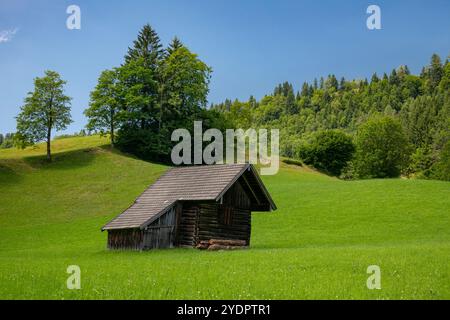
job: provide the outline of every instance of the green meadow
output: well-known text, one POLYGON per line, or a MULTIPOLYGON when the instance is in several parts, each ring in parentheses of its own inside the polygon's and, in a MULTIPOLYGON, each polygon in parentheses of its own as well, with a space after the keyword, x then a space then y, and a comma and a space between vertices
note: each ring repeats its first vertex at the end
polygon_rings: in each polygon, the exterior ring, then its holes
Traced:
POLYGON ((279 209, 273 213, 253 213, 251 246, 248 250, 207 252, 190 249, 171 249, 140 252, 106 250, 106 233, 99 231, 103 225, 130 205, 140 193, 166 170, 166 166, 146 162, 110 149, 105 138, 94 136, 54 140, 54 163, 46 163, 44 144, 22 150, 13 149, 0 150, 0 299, 450 299, 450 182, 399 179, 344 181, 321 174, 306 167, 283 164, 277 176, 262 176, 279 209), (68 290, 66 284, 68 276, 66 270, 69 265, 78 265, 81 269, 81 290, 68 290), (378 265, 381 270, 381 289, 369 290, 366 285, 369 265, 378 265))

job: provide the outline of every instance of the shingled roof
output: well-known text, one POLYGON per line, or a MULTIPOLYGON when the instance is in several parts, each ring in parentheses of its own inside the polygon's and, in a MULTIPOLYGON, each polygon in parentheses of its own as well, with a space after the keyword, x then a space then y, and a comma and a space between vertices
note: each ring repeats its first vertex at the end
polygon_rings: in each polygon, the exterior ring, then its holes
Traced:
POLYGON ((152 185, 145 190, 128 209, 104 226, 102 230, 133 228, 143 228, 172 207, 177 201, 202 200, 210 200, 219 201, 226 191, 245 173, 246 181, 249 181, 249 188, 256 189, 256 193, 252 190, 253 197, 258 197, 258 205, 255 204, 255 209, 261 211, 268 211, 277 209, 275 205, 253 166, 249 164, 221 164, 219 165, 209 165, 182 167, 176 167, 169 170, 164 174, 152 185))

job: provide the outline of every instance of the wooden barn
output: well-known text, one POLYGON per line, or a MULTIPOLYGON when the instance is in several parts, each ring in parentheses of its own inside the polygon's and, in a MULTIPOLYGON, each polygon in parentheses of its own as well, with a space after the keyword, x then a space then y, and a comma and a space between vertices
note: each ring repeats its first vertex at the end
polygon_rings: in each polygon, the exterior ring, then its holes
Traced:
POLYGON ((201 247, 209 242, 236 243, 246 246, 250 245, 251 225, 251 211, 271 211, 277 209, 254 167, 249 164, 222 164, 184 167, 176 167, 169 170, 142 193, 130 207, 102 228, 108 232, 107 246, 111 249, 126 249, 143 250, 155 248, 186 247, 201 247))

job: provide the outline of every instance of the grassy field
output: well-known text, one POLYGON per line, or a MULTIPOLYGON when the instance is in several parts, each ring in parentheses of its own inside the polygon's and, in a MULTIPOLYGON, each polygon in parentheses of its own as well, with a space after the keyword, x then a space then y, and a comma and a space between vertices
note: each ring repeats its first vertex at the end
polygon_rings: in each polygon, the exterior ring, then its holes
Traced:
POLYGON ((105 249, 107 235, 100 231, 101 226, 130 205, 135 198, 167 168, 133 158, 111 150, 107 145, 107 140, 99 137, 61 139, 54 142, 55 162, 50 164, 45 163, 43 146, 21 150, 0 150, 0 299, 7 299, 312 299, 450 299, 450 182, 396 179, 385 180, 341 181, 298 166, 284 164, 277 175, 263 178, 279 209, 272 213, 255 213, 252 218, 252 242, 249 250, 226 252, 205 252, 192 249, 173 249, 142 252, 110 252, 105 249), (70 290, 66 288, 67 265, 79 265, 81 269, 81 290, 70 290), (368 265, 380 265, 382 290, 369 290, 366 286, 368 265))

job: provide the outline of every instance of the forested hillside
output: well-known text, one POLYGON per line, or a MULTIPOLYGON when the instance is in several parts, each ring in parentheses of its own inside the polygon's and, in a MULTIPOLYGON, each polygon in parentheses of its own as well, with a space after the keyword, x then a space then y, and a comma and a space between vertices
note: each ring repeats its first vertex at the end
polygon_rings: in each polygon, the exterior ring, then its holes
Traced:
POLYGON ((444 64, 438 55, 434 54, 429 65, 424 67, 420 75, 412 75, 407 66, 403 65, 394 70, 389 74, 378 75, 374 73, 370 79, 356 80, 339 79, 334 75, 314 80, 313 83, 303 83, 300 90, 295 93, 293 85, 287 82, 276 86, 273 93, 266 95, 258 102, 253 96, 247 101, 229 100, 211 107, 223 112, 230 125, 242 128, 257 127, 276 128, 280 129, 280 143, 282 155, 295 158, 301 158, 305 148, 316 140, 315 135, 322 130, 340 130, 352 136, 356 141, 358 129, 370 119, 388 117, 400 124, 400 136, 404 136, 408 144, 407 160, 401 167, 403 173, 426 177, 448 179, 450 145, 448 141, 450 136, 450 65, 447 58, 444 64))
MULTIPOLYGON (((123 65, 101 72, 96 87, 91 91, 89 107, 84 111, 88 121, 86 128, 89 132, 97 132, 109 135, 111 144, 121 150, 145 159, 169 163, 172 148, 177 142, 172 141, 172 132, 180 127, 192 131, 194 120, 203 120, 203 129, 216 128, 222 131, 229 128, 280 129, 280 155, 298 159, 328 174, 348 179, 397 177, 401 175, 444 180, 450 180, 450 66, 448 59, 443 63, 438 55, 432 55, 430 63, 422 69, 420 75, 412 75, 407 66, 403 65, 382 76, 374 73, 370 79, 345 80, 332 75, 305 84, 296 92, 292 84, 285 82, 275 87, 274 91, 258 101, 252 96, 247 101, 229 100, 206 108, 212 69, 175 37, 167 47, 163 46, 156 31, 149 25, 145 25, 125 55, 123 65)), ((70 122, 70 97, 63 95, 65 81, 56 72, 46 71, 46 77, 35 79, 35 92, 27 96, 17 119, 18 132, 0 139, 3 147, 11 147, 14 141, 21 147, 47 140, 47 158, 51 161, 51 129, 63 130, 70 122), (40 116, 47 106, 44 92, 51 96, 52 92, 46 89, 57 86, 60 90, 61 110, 43 113, 60 115, 57 121, 40 116)))

